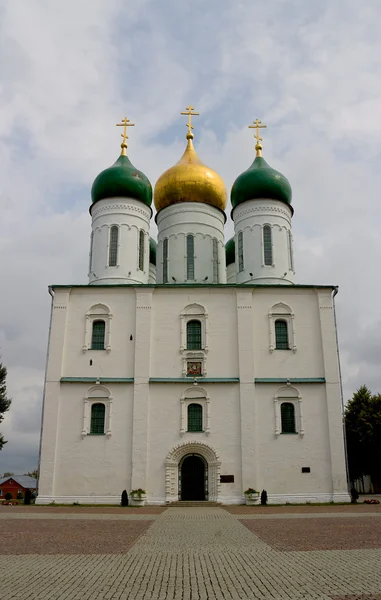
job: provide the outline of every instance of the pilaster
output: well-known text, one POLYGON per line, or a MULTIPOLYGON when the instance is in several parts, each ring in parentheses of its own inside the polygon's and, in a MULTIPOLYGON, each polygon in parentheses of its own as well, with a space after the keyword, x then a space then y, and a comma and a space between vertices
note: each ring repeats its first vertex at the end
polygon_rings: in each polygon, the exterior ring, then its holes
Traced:
POLYGON ((60 407, 60 381, 64 356, 66 324, 70 290, 66 289, 55 293, 52 302, 51 326, 50 328, 44 394, 41 439, 40 461, 39 468, 40 476, 38 486, 38 497, 46 496, 50 497, 54 496, 56 460, 58 437, 58 427, 60 407))
POLYGON ((341 398, 341 383, 339 379, 339 361, 333 300, 330 290, 318 290, 318 297, 322 342, 322 347, 326 384, 327 427, 328 431, 332 481, 333 500, 345 497, 349 500, 344 446, 342 405, 341 398))
POLYGON ((151 342, 151 329, 152 309, 153 289, 140 289, 136 288, 136 314, 134 380, 133 415, 132 438, 132 472, 131 489, 142 488, 147 491, 148 443, 149 413, 149 385, 151 342))
POLYGON ((238 289, 236 293, 237 301, 237 328, 239 367, 240 389, 240 415, 241 437, 241 457, 242 479, 243 491, 249 487, 257 486, 256 434, 255 407, 255 388, 254 384, 255 374, 254 366, 253 329, 253 321, 252 290, 242 291, 238 289))

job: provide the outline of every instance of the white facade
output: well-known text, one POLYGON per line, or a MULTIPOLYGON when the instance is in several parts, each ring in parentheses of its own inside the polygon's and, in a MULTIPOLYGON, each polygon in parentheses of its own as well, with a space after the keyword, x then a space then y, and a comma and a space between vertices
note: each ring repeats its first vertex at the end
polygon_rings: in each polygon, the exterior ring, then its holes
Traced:
POLYGON ((239 204, 233 211, 235 231, 236 265, 236 283, 287 284, 292 284, 294 279, 294 267, 291 226, 292 209, 286 204, 277 200, 261 199, 256 199, 239 204), (266 243, 268 243, 268 252, 266 252, 266 243), (241 261, 239 256, 240 250, 242 254, 241 261))
POLYGON ((205 499, 229 503, 243 503, 243 491, 249 487, 267 490, 270 503, 348 501, 345 465, 337 348, 331 287, 235 285, 144 285, 55 287, 54 292, 44 408, 39 487, 37 503, 119 503, 122 490, 146 489, 148 503, 160 504, 181 498, 182 471, 185 458, 195 453, 205 462, 205 499), (94 321, 105 320, 105 348, 91 349, 90 334, 94 321), (187 324, 193 320, 201 322, 200 350, 187 349, 187 324), (282 432, 282 406, 285 402, 294 406, 295 433, 282 432), (93 404, 104 404, 104 426, 100 435, 91 434, 93 404), (279 318, 287 323, 288 349, 276 349, 275 323, 279 318), (190 404, 199 404, 202 417, 201 431, 189 431, 188 408, 190 404), (188 360, 202 362, 203 376, 186 377, 188 360), (234 481, 223 482, 226 475, 233 476, 234 481))
POLYGON ((150 220, 152 212, 150 208, 141 202, 131 198, 109 198, 98 201, 91 207, 92 225, 89 262, 89 283, 113 284, 128 283, 148 283, 149 277, 149 232, 150 220))
POLYGON ((225 215, 222 211, 210 205, 199 203, 183 202, 163 209, 157 214, 158 236, 157 263, 157 283, 226 283, 226 270, 224 236, 225 215), (189 270, 189 262, 187 236, 193 236, 193 268, 189 270), (167 243, 167 250, 163 247, 167 243))

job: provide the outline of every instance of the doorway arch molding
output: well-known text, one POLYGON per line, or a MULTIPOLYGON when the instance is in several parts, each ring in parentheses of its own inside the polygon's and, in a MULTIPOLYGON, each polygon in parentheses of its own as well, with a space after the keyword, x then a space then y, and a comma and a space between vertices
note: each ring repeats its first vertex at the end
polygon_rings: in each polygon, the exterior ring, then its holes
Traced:
POLYGON ((202 442, 196 441, 191 441, 177 445, 168 453, 165 463, 165 474, 166 502, 178 501, 178 474, 179 464, 182 458, 189 454, 198 454, 206 460, 208 468, 209 498, 212 501, 217 501, 220 493, 220 472, 221 462, 218 454, 215 449, 202 442))

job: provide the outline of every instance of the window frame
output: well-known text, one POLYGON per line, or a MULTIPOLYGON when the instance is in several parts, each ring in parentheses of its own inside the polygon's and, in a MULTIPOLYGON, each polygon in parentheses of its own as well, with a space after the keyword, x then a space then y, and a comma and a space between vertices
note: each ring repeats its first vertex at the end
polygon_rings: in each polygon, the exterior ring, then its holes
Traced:
POLYGON ((288 231, 287 229, 288 235, 288 241, 289 261, 289 267, 292 272, 296 272, 294 270, 294 263, 293 248, 293 244, 292 233, 290 229, 288 231))
POLYGON ((138 270, 144 272, 145 254, 145 233, 143 229, 140 229, 138 235, 138 270))
POLYGON ((95 350, 97 351, 101 350, 105 350, 106 323, 105 319, 94 319, 92 323, 91 344, 91 350, 95 350), (100 323, 104 324, 103 325, 103 333, 101 337, 98 332, 95 332, 95 325, 96 325, 100 323), (101 346, 97 347, 97 343, 102 344, 101 346), (98 335, 99 336, 99 340, 95 339, 98 335))
POLYGON ((186 350, 197 351, 202 350, 203 339, 202 332, 202 324, 200 320, 195 318, 196 319, 188 319, 186 326, 186 350), (197 323, 198 327, 197 326, 198 332, 189 332, 189 326, 197 323), (197 337, 197 345, 192 345, 193 342, 189 343, 192 336, 197 337), (198 342, 199 338, 199 344, 198 342))
MULTIPOLYGON (((93 350, 92 347, 92 338, 93 322, 99 320, 105 321, 105 332, 104 351, 111 352, 111 331, 112 315, 110 307, 104 304, 95 304, 86 312, 85 317, 84 342, 82 348, 83 353, 93 350)), ((94 350, 95 351, 100 352, 100 350, 94 350)))
POLYGON ((274 322, 275 340, 275 350, 291 350, 290 346, 289 325, 288 320, 281 318, 276 318, 274 322), (277 330, 277 324, 281 324, 284 325, 285 329, 283 332, 280 332, 278 327, 278 333, 277 330), (280 339, 284 336, 284 331, 287 333, 284 340, 280 339), (284 346, 281 345, 284 344, 284 346))
POLYGON ((244 252, 243 235, 243 231, 239 231, 237 237, 237 246, 238 266, 238 272, 240 273, 244 271, 244 252))
POLYGON ((288 400, 283 399, 280 403, 281 423, 281 434, 295 434, 299 432, 297 432, 296 423, 295 406, 293 402, 289 402, 288 400), (284 411, 283 408, 287 406, 292 408, 292 416, 284 415, 284 411), (286 422, 287 420, 292 421, 292 430, 287 430, 288 425, 286 422))
POLYGON ((185 389, 180 398, 180 435, 193 434, 201 434, 209 436, 210 432, 210 418, 211 408, 210 397, 205 389, 198 386, 196 387, 192 386, 192 387, 185 389), (202 408, 202 431, 196 432, 188 431, 188 406, 191 404, 199 404, 202 408))
POLYGON ((288 331, 288 341, 289 347, 294 353, 297 351, 295 329, 295 316, 290 306, 289 306, 281 302, 272 306, 268 314, 269 326, 269 351, 272 353, 277 350, 276 345, 275 322, 278 320, 282 320, 287 323, 288 331))
POLYGON ((263 266, 274 266, 273 253, 273 234, 271 225, 265 224, 262 228, 262 234, 263 262, 263 266))
POLYGON ((274 434, 277 439, 281 434, 290 435, 282 430, 281 405, 287 403, 293 404, 294 408, 294 422, 295 430, 294 435, 298 435, 302 439, 305 433, 304 428, 303 403, 302 396, 298 389, 290 385, 286 385, 278 389, 273 398, 274 406, 274 419, 275 423, 274 434))
POLYGON ((163 283, 168 283, 168 238, 164 238, 163 243, 163 283))
POLYGON ((106 410, 106 406, 104 402, 98 401, 100 402, 92 402, 90 413, 90 428, 89 435, 105 435, 105 426, 106 410), (103 407, 102 431, 94 431, 95 427, 93 427, 95 423, 96 418, 95 420, 93 413, 94 413, 94 408, 97 407, 101 407, 99 406, 103 407))
POLYGON ((195 235, 190 233, 186 235, 186 281, 195 281, 195 235))
POLYGON ((108 267, 118 267, 119 243, 119 226, 114 224, 109 227, 109 237, 108 260, 108 267), (116 232, 116 238, 114 235, 116 232))
POLYGON ((219 283, 219 267, 218 246, 218 242, 217 238, 213 238, 212 241, 212 261, 213 279, 213 283, 219 283))
POLYGON ((203 424, 203 407, 201 403, 195 402, 189 402, 187 406, 187 432, 194 433, 201 433, 204 431, 203 424), (190 423, 193 419, 194 422, 199 421, 199 428, 190 428, 190 423), (197 417, 190 415, 190 409, 197 406, 197 417))
POLYGON ((109 389, 102 385, 96 385, 89 388, 86 394, 83 398, 84 407, 83 414, 83 419, 81 435, 83 439, 87 436, 102 436, 102 434, 91 433, 91 424, 92 406, 95 404, 104 404, 105 408, 104 429, 103 436, 110 437, 112 434, 112 413, 113 397, 109 389))

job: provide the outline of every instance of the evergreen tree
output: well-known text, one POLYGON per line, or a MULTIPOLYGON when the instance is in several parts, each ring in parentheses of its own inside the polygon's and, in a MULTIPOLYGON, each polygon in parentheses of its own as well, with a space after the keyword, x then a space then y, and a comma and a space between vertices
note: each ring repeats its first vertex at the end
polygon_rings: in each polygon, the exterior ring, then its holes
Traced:
POLYGON ((345 412, 345 421, 347 444, 349 473, 351 482, 363 475, 370 475, 373 480, 379 480, 381 475, 381 394, 372 396, 369 389, 364 384, 357 391, 347 405, 345 412))
MULTIPOLYGON (((9 410, 10 404, 11 404, 11 400, 7 398, 6 387, 6 380, 7 370, 0 361, 0 424, 4 417, 4 413, 9 410)), ((6 442, 0 433, 0 451, 6 442)))

